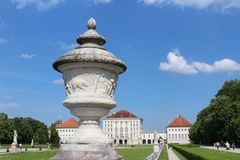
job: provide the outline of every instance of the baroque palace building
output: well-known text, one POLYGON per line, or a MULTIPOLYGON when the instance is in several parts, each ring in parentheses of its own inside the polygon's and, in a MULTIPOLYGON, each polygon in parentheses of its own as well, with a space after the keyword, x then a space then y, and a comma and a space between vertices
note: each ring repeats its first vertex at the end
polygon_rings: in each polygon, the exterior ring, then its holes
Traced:
POLYGON ((191 141, 189 137, 189 129, 191 128, 192 124, 187 121, 186 119, 181 116, 178 116, 166 127, 167 131, 167 143, 172 143, 187 144, 191 143, 191 141))
POLYGON ((142 128, 142 124, 143 120, 135 115, 125 110, 121 110, 119 111, 114 113, 106 117, 103 121, 103 131, 107 134, 109 138, 113 139, 114 143, 117 144, 141 144, 142 142, 141 138, 142 128))
MULTIPOLYGON (((122 110, 113 113, 106 117, 103 121, 103 130, 109 138, 111 138, 115 144, 124 144, 128 145, 145 144, 154 144, 154 135, 156 134, 159 143, 173 143, 186 144, 191 143, 189 136, 189 130, 192 125, 186 119, 181 116, 177 116, 166 128, 166 132, 152 131, 143 131, 143 119, 126 110, 122 110)), ((63 143, 72 136, 80 125, 80 123, 73 118, 69 118, 66 122, 62 123, 56 125, 56 129, 58 133, 62 143, 63 143)))
POLYGON ((73 118, 71 118, 69 119, 63 123, 59 124, 56 125, 56 129, 60 138, 61 142, 64 143, 65 143, 66 140, 73 136, 73 135, 77 129, 78 128, 80 127, 80 123, 76 120, 73 118))

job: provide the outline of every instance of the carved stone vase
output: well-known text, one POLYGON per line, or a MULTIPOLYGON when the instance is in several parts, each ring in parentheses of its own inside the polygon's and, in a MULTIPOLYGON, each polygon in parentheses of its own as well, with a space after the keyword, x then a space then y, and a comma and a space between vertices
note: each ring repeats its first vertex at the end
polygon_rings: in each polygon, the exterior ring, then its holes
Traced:
POLYGON ((96 23, 94 19, 90 18, 87 25, 88 29, 85 33, 77 38, 77 41, 80 45, 76 48, 68 52, 53 63, 54 69, 62 73, 64 81, 67 98, 64 101, 64 106, 69 109, 72 114, 80 118, 81 125, 72 137, 63 144, 61 145, 59 153, 51 160, 118 160, 122 159, 115 151, 112 140, 107 137, 99 126, 99 122, 100 118, 106 116, 112 108, 116 106, 114 99, 115 90, 117 85, 118 75, 122 73, 126 70, 126 65, 103 47, 106 41, 104 37, 99 34, 95 31, 96 27, 96 23))

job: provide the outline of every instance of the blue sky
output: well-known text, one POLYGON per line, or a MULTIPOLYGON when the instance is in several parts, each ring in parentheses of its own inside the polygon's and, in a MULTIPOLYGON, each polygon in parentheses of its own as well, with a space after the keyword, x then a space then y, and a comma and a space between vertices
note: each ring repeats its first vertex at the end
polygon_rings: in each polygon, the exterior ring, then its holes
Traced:
POLYGON ((107 38, 106 48, 126 63, 128 68, 126 72, 120 76, 116 95, 117 107, 110 112, 126 109, 144 119, 144 130, 164 130, 165 126, 179 114, 183 116, 191 122, 194 122, 197 114, 200 110, 207 106, 225 80, 238 79, 240 75, 240 20, 240 0, 199 0, 193 1, 183 0, 85 0, 6 0, 0 2, 0 112, 6 112, 10 117, 21 116, 30 116, 50 124, 58 119, 67 120, 71 115, 68 110, 61 105, 65 95, 64 88, 61 80, 61 75, 52 68, 52 63, 59 57, 75 46, 76 37, 86 31, 86 21, 93 16, 97 22, 97 31, 107 38))

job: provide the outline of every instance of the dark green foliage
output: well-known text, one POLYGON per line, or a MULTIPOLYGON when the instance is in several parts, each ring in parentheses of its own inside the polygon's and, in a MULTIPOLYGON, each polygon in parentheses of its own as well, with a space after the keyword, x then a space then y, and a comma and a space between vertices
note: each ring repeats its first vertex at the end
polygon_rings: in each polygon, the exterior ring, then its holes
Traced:
POLYGON ((59 147, 60 143, 59 145, 60 141, 60 137, 59 137, 55 127, 55 124, 52 124, 50 128, 51 133, 50 136, 50 142, 52 147, 59 147))
POLYGON ((33 138, 33 134, 34 134, 30 124, 23 118, 21 117, 17 117, 13 119, 14 124, 18 134, 18 142, 21 143, 28 144, 26 143, 31 143, 31 139, 33 138))
POLYGON ((31 143, 32 138, 37 143, 47 143, 48 141, 48 130, 47 126, 43 123, 39 121, 28 117, 26 118, 21 117, 17 117, 12 119, 8 118, 8 116, 4 113, 0 113, 0 142, 4 144, 9 144, 13 142, 13 130, 15 130, 16 129, 18 133, 18 142, 27 144, 31 143))
POLYGON ((8 149, 7 147, 6 152, 9 152, 9 148, 8 149))
POLYGON ((214 99, 212 99, 208 107, 202 110, 197 116, 197 120, 190 130, 190 137, 195 143, 208 144, 213 145, 214 142, 219 141, 229 141, 230 143, 234 142, 240 146, 240 80, 232 80, 224 83, 223 87, 219 90, 214 99))
POLYGON ((3 113, 0 113, 0 121, 8 119, 8 118, 7 114, 3 113))
POLYGON ((10 119, 4 119, 6 118, 0 120, 0 142, 3 144, 9 144, 13 142, 13 131, 15 127, 13 121, 10 119))

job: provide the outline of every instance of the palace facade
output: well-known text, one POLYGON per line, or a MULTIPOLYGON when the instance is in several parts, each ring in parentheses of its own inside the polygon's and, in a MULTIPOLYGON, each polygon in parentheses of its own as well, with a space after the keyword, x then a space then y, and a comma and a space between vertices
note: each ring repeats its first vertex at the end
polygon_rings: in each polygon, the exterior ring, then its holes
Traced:
POLYGON ((191 143, 191 141, 189 137, 189 129, 191 128, 192 124, 187 121, 186 119, 181 116, 178 116, 166 127, 167 131, 167 143, 172 143, 187 144, 191 143))
POLYGON ((61 142, 64 143, 65 143, 66 140, 73 136, 73 135, 77 129, 78 127, 79 129, 80 123, 78 121, 73 118, 71 118, 69 119, 63 123, 62 124, 58 124, 56 125, 56 129, 60 138, 61 142))
POLYGON ((103 130, 107 135, 107 136, 113 140, 115 144, 141 144, 142 140, 141 141, 142 125, 143 120, 132 113, 129 112, 125 110, 121 110, 119 111, 114 113, 106 117, 103 121, 103 130))

